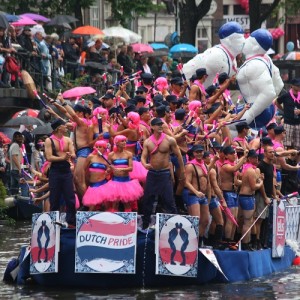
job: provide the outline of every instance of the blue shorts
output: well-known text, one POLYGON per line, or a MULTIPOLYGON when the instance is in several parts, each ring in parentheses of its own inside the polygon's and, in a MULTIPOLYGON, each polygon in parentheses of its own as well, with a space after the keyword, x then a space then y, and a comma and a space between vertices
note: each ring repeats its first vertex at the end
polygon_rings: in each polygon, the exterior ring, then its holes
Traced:
POLYGON ((255 197, 251 195, 239 195, 239 203, 242 209, 245 210, 254 210, 255 204, 255 197))
POLYGON ((87 147, 83 147, 85 148, 82 148, 76 151, 76 155, 78 159, 80 157, 84 158, 87 158, 90 153, 92 152, 91 148, 87 147))
POLYGON ((209 210, 212 210, 218 208, 220 205, 219 201, 217 197, 213 196, 213 198, 212 196, 209 204, 209 210))
POLYGON ((202 197, 202 198, 195 196, 197 195, 189 194, 186 200, 186 205, 189 206, 196 204, 203 205, 208 205, 208 201, 206 197, 202 197))
POLYGON ((224 198, 226 202, 228 208, 238 208, 238 203, 237 194, 233 191, 223 191, 224 198))

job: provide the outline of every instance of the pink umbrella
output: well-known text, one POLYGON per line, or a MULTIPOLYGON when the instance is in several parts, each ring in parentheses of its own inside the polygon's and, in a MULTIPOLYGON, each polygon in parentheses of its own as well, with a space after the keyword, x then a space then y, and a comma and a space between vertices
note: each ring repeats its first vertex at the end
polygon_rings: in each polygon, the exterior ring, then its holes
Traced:
POLYGON ((50 19, 46 18, 47 17, 38 14, 32 13, 26 13, 19 16, 22 16, 20 17, 24 16, 29 18, 35 21, 39 21, 44 22, 46 23, 50 21, 50 19))
POLYGON ((14 26, 21 26, 36 25, 37 23, 33 20, 28 17, 24 16, 20 16, 20 19, 16 21, 11 23, 14 26))
POLYGON ((73 88, 64 92, 63 95, 63 97, 68 99, 73 98, 81 97, 81 96, 89 94, 92 94, 96 92, 96 90, 91 87, 77 87, 73 88))
POLYGON ((133 49, 134 52, 141 53, 145 52, 149 53, 153 53, 154 52, 153 48, 148 44, 136 43, 131 45, 133 49))

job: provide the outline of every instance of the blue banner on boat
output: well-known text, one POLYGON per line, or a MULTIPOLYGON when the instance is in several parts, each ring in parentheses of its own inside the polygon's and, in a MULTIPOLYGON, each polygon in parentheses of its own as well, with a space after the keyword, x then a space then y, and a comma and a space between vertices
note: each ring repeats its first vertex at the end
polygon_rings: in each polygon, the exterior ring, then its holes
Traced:
POLYGON ((56 211, 49 212, 40 214, 33 214, 32 219, 31 249, 30 252, 30 274, 49 273, 54 273, 58 272, 58 256, 60 240, 60 227, 55 223, 59 221, 59 213, 60 212, 56 211))
POLYGON ((123 213, 119 212, 115 213, 105 212, 77 212, 76 221, 76 239, 75 270, 76 273, 114 273, 135 274, 135 266, 137 231, 137 213, 123 213))
POLYGON ((199 218, 197 217, 176 215, 164 214, 157 214, 156 229, 156 274, 163 275, 171 275, 189 277, 197 277, 198 265, 198 247, 199 225, 199 218))

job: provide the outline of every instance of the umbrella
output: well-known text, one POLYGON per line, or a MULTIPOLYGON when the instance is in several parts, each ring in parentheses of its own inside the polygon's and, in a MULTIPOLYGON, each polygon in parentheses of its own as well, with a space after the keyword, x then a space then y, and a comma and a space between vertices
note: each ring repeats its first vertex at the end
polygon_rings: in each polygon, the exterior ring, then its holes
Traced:
POLYGON ((19 16, 6 13, 4 13, 6 18, 7 18, 7 21, 10 22, 14 22, 18 20, 19 20, 20 17, 19 16))
POLYGON ((283 55, 280 59, 283 60, 300 60, 300 52, 298 51, 293 51, 289 52, 283 55))
POLYGON ((167 45, 163 43, 151 43, 150 45, 153 49, 154 51, 158 50, 162 50, 164 49, 168 51, 169 49, 167 45))
POLYGON ((152 48, 149 44, 136 43, 131 45, 133 49, 134 52, 141 53, 145 52, 148 53, 153 53, 153 49, 152 48))
POLYGON ((195 56, 198 52, 198 49, 194 46, 190 44, 181 43, 183 44, 178 44, 173 46, 170 50, 170 54, 171 54, 173 58, 186 57, 191 57, 195 56))
POLYGON ((46 123, 45 125, 36 127, 37 128, 33 129, 32 134, 37 135, 48 135, 52 133, 53 131, 53 130, 50 123, 46 123))
POLYGON ((8 22, 5 14, 1 12, 0 13, 0 28, 5 28, 5 29, 9 27, 9 23, 8 22))
POLYGON ((142 37, 136 33, 132 31, 122 27, 118 26, 113 26, 115 27, 111 27, 104 29, 103 30, 106 39, 111 38, 116 39, 120 39, 126 43, 128 44, 133 43, 137 43, 141 41, 142 37))
POLYGON ((24 16, 21 16, 19 20, 16 21, 11 23, 13 26, 22 26, 31 25, 35 25, 38 23, 28 17, 24 16))
POLYGON ((51 19, 49 23, 47 25, 57 26, 61 26, 65 23, 72 23, 78 21, 78 19, 72 16, 68 15, 56 15, 55 17, 51 19))
POLYGON ((82 26, 77 28, 71 33, 75 34, 84 35, 104 35, 103 30, 102 32, 99 28, 92 26, 82 26))
POLYGON ((92 94, 96 92, 96 90, 91 87, 77 87, 73 88, 64 92, 63 95, 64 98, 74 98, 84 96, 82 95, 92 94))
POLYGON ((23 116, 37 117, 39 113, 39 110, 29 109, 24 109, 26 110, 22 110, 15 113, 12 117, 13 119, 16 118, 23 116))
POLYGON ((3 144, 7 144, 11 143, 11 139, 6 135, 2 132, 0 132, 0 142, 3 144))
POLYGON ((44 125, 44 121, 43 123, 40 119, 28 116, 22 116, 20 117, 19 117, 12 119, 5 123, 5 126, 10 127, 18 126, 23 125, 44 125))
POLYGON ((38 14, 32 13, 24 13, 26 14, 22 14, 19 16, 24 16, 29 18, 35 21, 39 21, 44 22, 46 23, 50 21, 50 19, 49 19, 44 16, 38 14))

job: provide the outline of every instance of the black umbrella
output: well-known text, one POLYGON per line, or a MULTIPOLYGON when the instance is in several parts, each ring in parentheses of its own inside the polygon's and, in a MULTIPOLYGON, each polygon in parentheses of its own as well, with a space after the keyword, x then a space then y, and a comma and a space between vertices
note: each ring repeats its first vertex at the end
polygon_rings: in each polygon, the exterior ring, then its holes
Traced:
POLYGON ((28 116, 22 116, 10 120, 4 124, 4 126, 9 127, 11 127, 23 125, 44 125, 44 122, 37 118, 32 117, 28 116))
POLYGON ((46 123, 46 125, 35 127, 37 128, 33 129, 32 134, 37 135, 48 135, 52 133, 53 131, 53 130, 50 123, 46 123))
POLYGON ((72 23, 78 21, 78 19, 72 16, 68 15, 56 15, 55 17, 51 19, 51 21, 46 25, 57 26, 63 26, 65 22, 66 23, 72 23))
POLYGON ((9 27, 9 24, 7 18, 4 13, 0 12, 0 28, 4 28, 5 29, 9 27))

